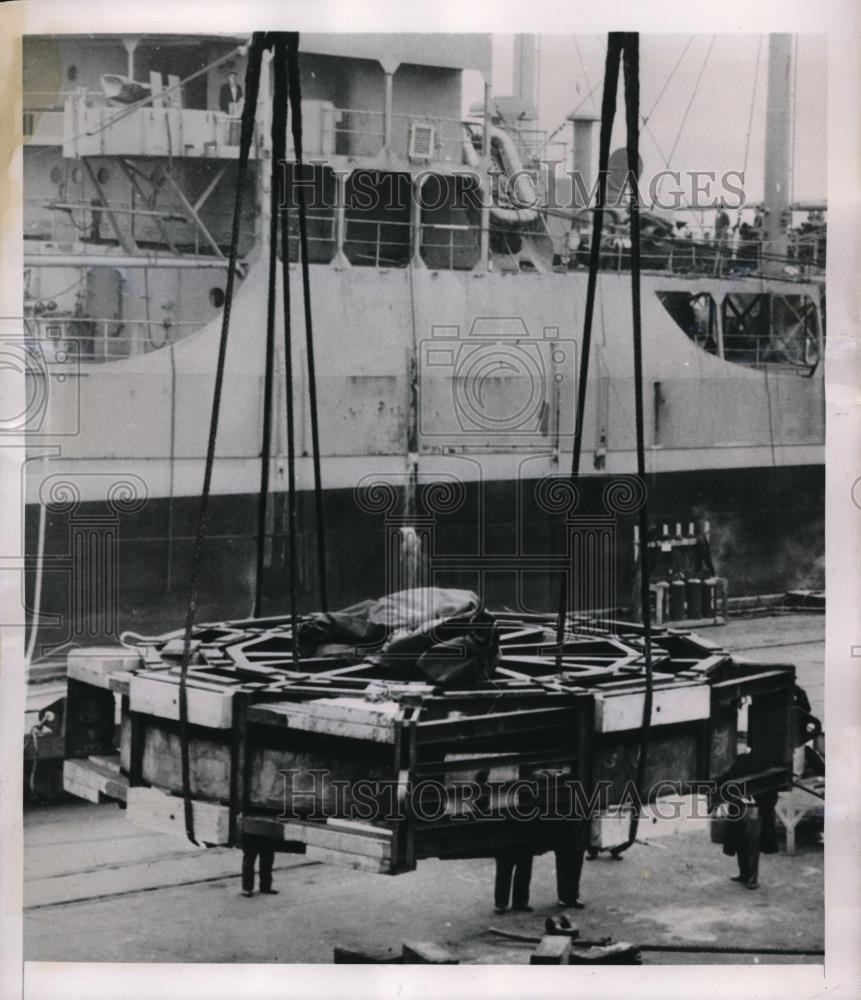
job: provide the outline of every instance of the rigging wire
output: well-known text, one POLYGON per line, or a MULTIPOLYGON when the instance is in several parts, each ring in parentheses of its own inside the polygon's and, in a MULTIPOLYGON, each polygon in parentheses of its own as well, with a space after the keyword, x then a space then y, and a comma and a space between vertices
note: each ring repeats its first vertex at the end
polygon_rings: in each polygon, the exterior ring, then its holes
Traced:
MULTIPOLYGON (((297 586, 298 560, 297 497, 295 471, 295 414, 293 372, 293 361, 289 247, 289 210, 288 201, 285 197, 278 207, 283 251, 281 257, 284 355, 285 363, 285 398, 287 418, 288 480, 288 529, 290 589, 291 650, 294 664, 298 668, 299 659, 298 636, 298 599, 297 586)), ((276 33, 274 42, 273 147, 273 160, 279 162, 286 159, 287 108, 289 96, 287 61, 287 44, 283 33, 276 33)))
POLYGON ((575 47, 583 73, 586 84, 589 89, 588 93, 591 95, 595 88, 592 86, 583 56, 579 44, 576 34, 572 36, 574 41, 575 47))
POLYGON ((660 91, 648 113, 641 116, 642 125, 646 125, 653 115, 671 82, 683 59, 694 39, 695 35, 691 34, 688 39, 672 69, 666 79, 663 86, 660 91))
MULTIPOLYGON (((298 33, 292 32, 287 34, 286 49, 288 88, 295 161, 299 183, 295 185, 298 196, 299 233, 308 373, 308 385, 314 480, 314 496, 317 542, 318 571, 320 594, 320 611, 328 612, 328 597, 321 464, 320 451, 315 357, 314 352, 308 242, 306 191, 302 182, 303 166, 301 92, 298 52, 298 33)), ((284 241, 284 257, 288 245, 284 241)))
MULTIPOLYGON (((594 215, 577 400, 577 409, 572 457, 571 480, 575 485, 579 477, 591 337, 600 255, 601 230, 606 200, 607 165, 617 94, 620 60, 624 66, 627 158, 629 175, 635 179, 639 160, 639 34, 613 32, 608 38, 601 120, 597 204, 594 215)), ((640 549, 639 554, 645 673, 644 698, 639 757, 637 763, 637 786, 641 802, 645 779, 651 721, 653 681, 651 651, 651 621, 648 561, 648 518, 645 500, 646 496, 640 272, 639 192, 634 179, 631 184, 630 219, 632 311, 637 457, 637 476, 642 494, 639 510, 640 549)), ((560 581, 556 636, 556 670, 561 673, 567 615, 569 574, 563 572, 560 581)), ((634 811, 631 816, 628 839, 620 850, 626 850, 635 842, 640 812, 634 811)))
POLYGON ((753 84, 751 100, 745 144, 743 163, 743 174, 746 174, 752 130, 752 125, 759 78, 759 73, 763 36, 759 35, 757 51, 753 80, 753 84))
MULTIPOLYGON (((649 732, 651 724, 653 685, 651 647, 650 583, 648 557, 648 520, 646 492, 642 341, 640 286, 640 250, 639 193, 636 175, 639 158, 639 34, 627 32, 624 38, 623 65, 624 72, 628 170, 631 180, 630 214, 632 313, 636 431, 637 473, 643 493, 639 511, 639 555, 645 667, 645 684, 640 746, 636 772, 638 803, 644 801, 649 732)), ((633 809, 631 817, 629 835, 621 850, 629 848, 635 842, 639 820, 639 809, 633 809)))
MULTIPOLYGON (((600 265, 601 236, 607 191, 608 165, 613 120, 615 111, 621 50, 621 34, 612 32, 606 58, 599 143, 599 163, 597 200, 593 220, 584 322, 577 396, 577 407, 570 479, 575 486, 579 477, 592 330, 598 273, 600 265)), ((556 643, 556 672, 561 673, 564 642, 569 600, 569 571, 564 571, 560 577, 556 643)))
POLYGON ((683 116, 675 139, 668 158, 668 163, 672 160, 686 123, 687 118, 695 100, 701 81, 707 65, 717 36, 713 34, 711 39, 687 106, 683 116))
POLYGON ((241 119, 240 145, 236 189, 220 341, 216 368, 204 475, 190 578, 189 598, 184 630, 179 689, 179 722, 181 753, 181 774, 186 834, 189 840, 196 845, 193 806, 190 783, 190 760, 187 682, 192 637, 197 607, 204 543, 209 510, 209 501, 214 461, 234 285, 237 268, 239 238, 245 177, 254 133, 262 54, 266 39, 264 33, 255 33, 252 37, 246 71, 245 103, 241 119))

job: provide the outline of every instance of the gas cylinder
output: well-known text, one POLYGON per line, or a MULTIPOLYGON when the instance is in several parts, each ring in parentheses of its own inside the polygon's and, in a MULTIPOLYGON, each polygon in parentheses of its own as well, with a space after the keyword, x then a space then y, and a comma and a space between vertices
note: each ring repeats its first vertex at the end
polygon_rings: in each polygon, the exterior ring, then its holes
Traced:
POLYGON ((702 593, 702 613, 704 618, 713 618, 716 614, 716 578, 711 577, 703 579, 701 587, 702 593))
POLYGON ((684 620, 685 616, 686 596, 686 586, 684 581, 681 577, 677 577, 670 583, 670 620, 677 621, 684 620))
POLYGON ((654 610, 653 619, 654 623, 660 625, 669 618, 670 611, 669 606, 669 600, 670 584, 666 581, 660 581, 652 585, 651 589, 654 595, 654 610))
POLYGON ((696 577, 691 577, 687 580, 686 587, 687 609, 687 615, 688 619, 694 620, 702 618, 702 592, 701 587, 702 581, 696 577))

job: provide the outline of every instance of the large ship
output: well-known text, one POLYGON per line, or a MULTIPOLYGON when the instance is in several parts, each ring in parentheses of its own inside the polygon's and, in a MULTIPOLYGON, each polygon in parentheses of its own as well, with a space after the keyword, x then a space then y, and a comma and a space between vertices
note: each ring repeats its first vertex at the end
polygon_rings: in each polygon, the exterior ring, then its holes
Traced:
MULTIPOLYGON (((550 157, 530 103, 530 47, 521 38, 515 96, 500 100, 492 93, 490 35, 303 35, 300 40, 302 118, 329 606, 334 608, 393 590, 392 545, 417 543, 437 582, 474 588, 492 606, 544 611, 555 606, 565 502, 552 486, 570 470, 592 207, 586 200, 560 203, 539 164, 550 157), (485 100, 463 113, 464 71, 482 74, 485 100)), ((29 379, 25 601, 32 618, 30 653, 178 626, 184 614, 202 481, 231 237, 248 38, 218 35, 66 36, 24 38, 24 342, 29 379)), ((643 313, 648 487, 651 517, 683 537, 707 520, 715 562, 735 594, 774 592, 803 584, 797 566, 815 568, 824 551, 824 207, 790 205, 787 184, 791 39, 777 34, 769 39, 768 160, 759 224, 688 240, 660 214, 644 212, 643 313)), ((198 618, 216 620, 250 613, 254 603, 269 256, 272 66, 265 56, 243 213, 198 618)), ((580 511, 614 519, 615 571, 602 596, 615 608, 629 603, 634 514, 601 505, 606 476, 630 476, 636 468, 629 254, 624 206, 605 225, 585 420, 580 511)), ((313 464, 297 216, 292 210, 288 248, 292 288, 299 508, 296 588, 304 610, 319 606, 313 464)), ((276 349, 263 612, 283 611, 289 589, 284 355, 276 349)), ((582 113, 572 116, 573 146, 564 167, 593 178, 596 121, 582 113)), ((284 169, 285 198, 295 203, 294 172, 284 169)))

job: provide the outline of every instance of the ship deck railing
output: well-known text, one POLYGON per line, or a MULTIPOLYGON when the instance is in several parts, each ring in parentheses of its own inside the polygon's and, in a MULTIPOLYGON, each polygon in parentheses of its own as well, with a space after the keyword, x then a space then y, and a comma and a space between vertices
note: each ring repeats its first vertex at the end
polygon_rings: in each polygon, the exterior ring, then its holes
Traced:
MULTIPOLYGON (((641 247, 641 267, 643 271, 695 277, 710 277, 724 279, 760 278, 771 265, 782 265, 781 280, 807 283, 824 278, 825 268, 824 242, 809 240, 790 245, 790 254, 780 254, 768 251, 766 241, 733 244, 716 241, 683 239, 665 240, 643 240, 641 247)), ((611 238, 602 243, 600 266, 602 271, 625 272, 631 269, 630 243, 627 239, 611 238)), ((560 255, 560 267, 564 269, 589 268, 589 247, 582 245, 570 256, 560 255)))
MULTIPOLYGON (((50 346, 54 350, 53 359, 59 365, 68 366, 70 357, 78 362, 96 363, 143 355, 167 346, 202 328, 204 321, 175 321, 117 318, 74 317, 50 314, 25 317, 24 324, 28 339, 50 346)), ((49 351, 44 357, 49 364, 53 357, 49 351)))

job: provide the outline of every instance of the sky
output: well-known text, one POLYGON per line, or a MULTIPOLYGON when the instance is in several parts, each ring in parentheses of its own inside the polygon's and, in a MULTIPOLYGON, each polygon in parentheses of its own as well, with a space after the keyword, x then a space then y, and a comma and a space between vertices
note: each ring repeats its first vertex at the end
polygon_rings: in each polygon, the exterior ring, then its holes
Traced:
MULTIPOLYGON (((649 115, 648 128, 641 130, 641 153, 646 177, 665 168, 665 159, 676 146, 669 163, 672 170, 744 170, 748 128, 753 104, 753 113, 745 175, 745 200, 753 203, 762 197, 768 38, 760 35, 641 35, 640 41, 641 113, 649 115), (682 122, 692 94, 693 100, 682 130, 682 122), (673 74, 673 69, 687 44, 688 48, 673 74)), ((827 41, 825 35, 798 35, 797 39, 794 159, 791 197, 795 200, 826 198, 827 41)), ((534 35, 539 52, 539 127, 553 132, 594 86, 593 110, 600 109, 606 35, 534 35)), ((513 35, 494 35, 493 40, 493 91, 495 95, 511 94, 513 35)), ((624 112, 621 81, 612 148, 624 145, 624 112)), ((480 81, 464 80, 469 102, 482 100, 480 81)), ((570 142, 571 126, 567 123, 562 134, 570 142)))

